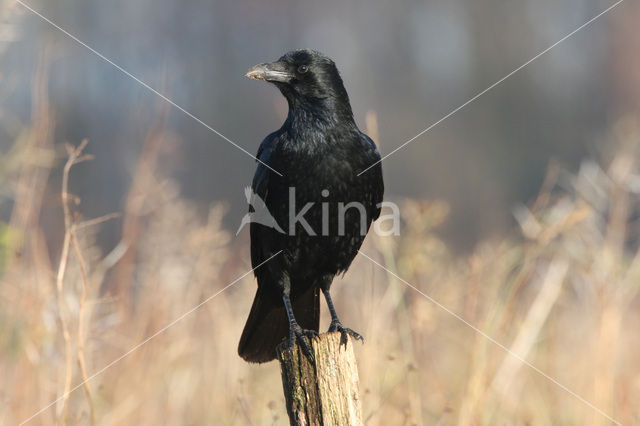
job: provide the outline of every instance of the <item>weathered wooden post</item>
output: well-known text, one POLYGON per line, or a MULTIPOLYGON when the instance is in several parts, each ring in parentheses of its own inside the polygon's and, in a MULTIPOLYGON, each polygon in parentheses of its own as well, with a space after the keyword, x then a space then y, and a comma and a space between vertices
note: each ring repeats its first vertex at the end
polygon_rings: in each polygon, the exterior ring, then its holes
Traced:
POLYGON ((298 345, 293 351, 278 349, 278 357, 281 367, 282 379, 288 414, 292 426, 320 425, 324 426, 343 425, 362 425, 361 405, 359 393, 359 377, 351 339, 350 337, 346 345, 340 345, 341 333, 336 332, 322 334, 311 342, 316 363, 310 362, 298 345))

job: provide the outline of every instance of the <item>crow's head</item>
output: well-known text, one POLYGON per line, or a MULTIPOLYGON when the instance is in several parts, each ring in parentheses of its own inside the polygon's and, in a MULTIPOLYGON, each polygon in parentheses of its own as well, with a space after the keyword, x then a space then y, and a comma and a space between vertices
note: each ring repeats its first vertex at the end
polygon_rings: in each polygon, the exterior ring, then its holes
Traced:
POLYGON ((310 50, 296 50, 287 53, 274 62, 259 64, 253 67, 247 72, 246 76, 253 79, 267 81, 276 85, 287 99, 291 105, 308 104, 320 100, 337 100, 348 105, 348 97, 339 73, 335 64, 330 58, 316 51, 310 50))

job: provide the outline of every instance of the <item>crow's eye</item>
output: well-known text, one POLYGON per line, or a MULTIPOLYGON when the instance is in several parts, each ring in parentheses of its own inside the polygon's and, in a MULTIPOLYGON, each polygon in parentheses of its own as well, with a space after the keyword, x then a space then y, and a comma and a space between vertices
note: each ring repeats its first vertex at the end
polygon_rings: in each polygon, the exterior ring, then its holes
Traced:
POLYGON ((299 73, 303 74, 307 72, 308 70, 308 66, 306 65, 300 65, 297 70, 299 73))

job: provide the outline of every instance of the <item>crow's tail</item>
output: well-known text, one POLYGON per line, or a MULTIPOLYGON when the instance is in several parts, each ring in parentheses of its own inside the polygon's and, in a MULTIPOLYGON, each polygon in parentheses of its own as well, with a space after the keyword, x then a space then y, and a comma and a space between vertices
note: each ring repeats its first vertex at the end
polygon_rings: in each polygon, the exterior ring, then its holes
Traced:
MULTIPOLYGON (((289 322, 282 300, 269 295, 263 287, 259 287, 241 337, 238 349, 239 354, 245 361, 260 363, 270 361, 276 358, 276 347, 283 339, 289 335, 289 322)), ((303 329, 308 329, 319 331, 319 318, 320 314, 319 289, 313 285, 301 294, 292 294, 292 304, 296 320, 303 329)))

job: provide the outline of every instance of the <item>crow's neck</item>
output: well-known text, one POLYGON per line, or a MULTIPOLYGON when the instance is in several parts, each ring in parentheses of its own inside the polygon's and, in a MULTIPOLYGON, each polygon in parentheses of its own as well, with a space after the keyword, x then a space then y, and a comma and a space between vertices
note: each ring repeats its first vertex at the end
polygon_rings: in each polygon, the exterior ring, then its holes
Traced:
POLYGON ((348 102, 340 101, 331 97, 325 98, 303 99, 288 100, 289 106, 288 115, 285 124, 294 130, 303 131, 307 129, 322 129, 326 130, 338 127, 350 127, 355 125, 351 108, 348 102))

